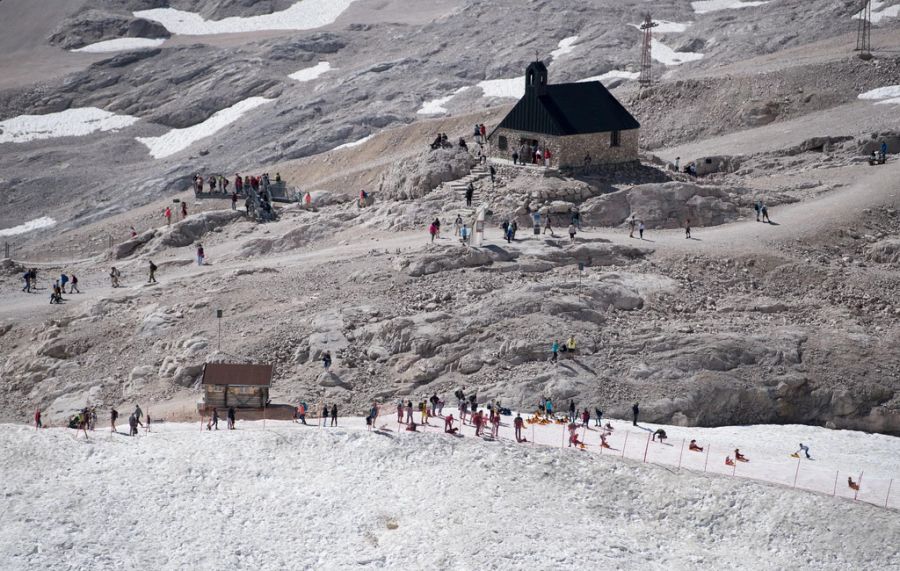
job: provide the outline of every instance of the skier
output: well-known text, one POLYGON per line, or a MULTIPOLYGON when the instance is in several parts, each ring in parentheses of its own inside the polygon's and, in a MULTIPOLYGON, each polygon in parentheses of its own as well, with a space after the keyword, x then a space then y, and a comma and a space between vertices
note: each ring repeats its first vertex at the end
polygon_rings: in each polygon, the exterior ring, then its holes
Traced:
POLYGON ((575 422, 570 422, 568 428, 570 433, 569 442, 569 447, 574 446, 584 449, 584 443, 579 440, 577 433, 577 427, 575 422))
POLYGON ((111 422, 111 432, 116 433, 117 433, 116 422, 116 421, 118 417, 118 412, 115 408, 111 408, 110 416, 111 422))
POLYGON ((800 452, 804 452, 807 459, 810 459, 811 457, 809 453, 809 447, 803 444, 803 443, 799 443, 799 448, 796 452, 791 455, 798 458, 800 452))
POLYGON ((637 421, 638 423, 639 409, 639 403, 635 402, 632 407, 633 417, 633 424, 634 426, 638 426, 637 421))
POLYGON ((151 261, 153 260, 149 260, 149 275, 148 284, 151 283, 157 283, 157 281, 155 277, 155 273, 157 269, 157 266, 151 261))
POLYGON ((235 409, 232 405, 227 412, 227 421, 228 429, 232 430, 236 429, 236 414, 235 409))
POLYGON ((518 412, 514 421, 515 433, 516 442, 523 442, 522 434, 522 430, 524 423, 524 421, 518 412))
POLYGON ((331 422, 330 426, 337 426, 338 415, 338 411, 336 403, 332 405, 331 412, 331 422))

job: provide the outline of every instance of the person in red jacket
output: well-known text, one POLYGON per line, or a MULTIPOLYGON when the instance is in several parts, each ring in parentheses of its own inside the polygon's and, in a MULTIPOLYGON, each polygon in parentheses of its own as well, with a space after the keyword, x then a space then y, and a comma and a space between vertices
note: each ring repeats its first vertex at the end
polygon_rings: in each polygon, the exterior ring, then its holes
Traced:
POLYGON ((38 407, 35 412, 34 415, 35 428, 37 429, 42 428, 42 422, 41 418, 42 412, 41 414, 41 409, 38 407))
POLYGON ((460 429, 453 427, 454 419, 453 415, 451 414, 445 418, 445 433, 452 434, 456 434, 460 429))

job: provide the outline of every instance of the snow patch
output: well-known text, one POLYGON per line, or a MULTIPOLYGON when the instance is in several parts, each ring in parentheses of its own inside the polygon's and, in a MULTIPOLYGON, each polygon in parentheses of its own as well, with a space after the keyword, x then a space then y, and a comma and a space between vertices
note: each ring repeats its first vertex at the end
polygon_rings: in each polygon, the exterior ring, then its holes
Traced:
POLYGON ((729 9, 735 9, 763 5, 769 3, 769 0, 762 1, 756 0, 752 1, 732 0, 701 0, 690 3, 696 14, 700 14, 729 9))
MULTIPOLYGON (((895 5, 882 9, 882 8, 886 3, 885 1, 873 0, 871 6, 871 21, 874 23, 878 23, 887 18, 895 18, 900 16, 900 4, 895 5)), ((858 12, 852 16, 852 19, 859 19, 862 13, 858 12)))
POLYGON ((249 111, 264 104, 274 101, 274 99, 259 97, 251 97, 219 111, 203 122, 183 129, 172 129, 167 133, 158 137, 139 137, 135 139, 149 148, 150 153, 154 158, 159 159, 173 155, 189 147, 194 143, 212 135, 236 121, 249 111))
POLYGON ((230 17, 219 20, 207 20, 197 13, 168 8, 163 8, 135 11, 133 16, 159 22, 171 33, 185 35, 205 35, 272 30, 308 30, 332 24, 355 0, 303 0, 282 11, 264 15, 245 17, 230 17))
POLYGON ((482 89, 484 97, 496 97, 518 99, 524 96, 525 90, 525 81, 524 77, 515 77, 517 78, 486 80, 479 82, 476 86, 482 89))
POLYGON ((662 63, 668 66, 675 66, 690 62, 697 61, 703 58, 705 54, 693 52, 678 52, 667 46, 654 38, 651 41, 651 54, 653 59, 662 63))
POLYGON ((900 97, 896 97, 894 98, 878 101, 874 104, 881 105, 900 105, 900 97))
POLYGON ((900 85, 893 85, 878 88, 868 91, 859 95, 858 98, 866 100, 878 100, 895 98, 900 97, 900 85))
POLYGON ((0 229, 0 236, 11 236, 23 234, 39 229, 51 227, 55 225, 56 221, 52 218, 44 216, 14 227, 5 229, 0 229))
POLYGON ((97 108, 89 107, 87 108, 74 108, 59 112, 40 115, 21 115, 0 122, 0 143, 22 143, 30 141, 61 137, 82 136, 91 134, 98 131, 115 131, 129 126, 140 120, 135 116, 119 115, 97 108))
POLYGON ((578 35, 567 37, 559 41, 557 49, 551 52, 551 56, 554 60, 562 56, 574 52, 575 44, 579 38, 578 35))
POLYGON ((71 50, 72 52, 95 53, 104 53, 121 51, 151 49, 161 45, 167 40, 164 38, 153 39, 149 38, 116 38, 87 45, 83 47, 71 50))
POLYGON ((593 76, 576 81, 580 83, 596 81, 603 83, 613 79, 636 80, 640 75, 640 72, 632 72, 621 70, 613 70, 597 76, 593 76))
POLYGON ((427 101, 424 102, 422 106, 417 112, 418 114, 427 115, 445 114, 449 111, 444 106, 457 95, 469 89, 469 85, 458 89, 452 94, 448 96, 427 101))
POLYGON ((372 134, 365 137, 354 142, 346 143, 338 146, 331 150, 337 150, 351 148, 361 145, 373 138, 376 134, 372 134))
POLYGON ((331 66, 329 62, 320 62, 314 66, 302 69, 288 76, 291 79, 301 82, 313 81, 325 73, 332 70, 331 66))

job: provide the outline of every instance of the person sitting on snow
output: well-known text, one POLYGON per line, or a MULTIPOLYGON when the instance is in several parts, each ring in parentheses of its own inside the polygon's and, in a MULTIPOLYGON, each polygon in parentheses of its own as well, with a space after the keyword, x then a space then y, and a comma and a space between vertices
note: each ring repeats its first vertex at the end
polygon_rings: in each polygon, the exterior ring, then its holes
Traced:
POLYGON ((414 421, 412 421, 406 426, 406 431, 416 432, 417 430, 416 428, 417 426, 414 421))
POLYGON ((749 461, 744 455, 740 453, 739 449, 736 448, 734 452, 735 456, 735 460, 744 462, 748 462, 749 461))
POLYGON ((695 439, 692 439, 689 444, 689 450, 703 452, 704 448, 699 446, 696 441, 695 439))
POLYGON ((601 441, 600 446, 602 447, 600 448, 605 448, 609 449, 610 447, 607 441, 606 437, 606 433, 601 433, 600 437, 601 441))
POLYGON ((730 456, 726 456, 725 463, 728 466, 734 466, 735 464, 733 460, 732 460, 730 456))
POLYGON ((453 427, 454 419, 453 415, 451 414, 445 418, 445 433, 452 434, 456 434, 460 429, 453 427))
POLYGON ((848 476, 848 487, 856 491, 859 491, 859 485, 858 483, 853 481, 851 476, 848 476))

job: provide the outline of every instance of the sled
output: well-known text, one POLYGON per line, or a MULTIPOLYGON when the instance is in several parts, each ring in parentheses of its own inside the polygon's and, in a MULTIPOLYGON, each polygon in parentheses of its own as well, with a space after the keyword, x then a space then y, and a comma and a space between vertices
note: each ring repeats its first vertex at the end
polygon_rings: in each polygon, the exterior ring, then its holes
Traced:
POLYGON ((800 456, 798 453, 794 453, 790 454, 790 457, 793 458, 797 459, 801 457, 800 456))
POLYGON ((729 458, 725 460, 725 465, 730 466, 735 466, 734 461, 729 458))

